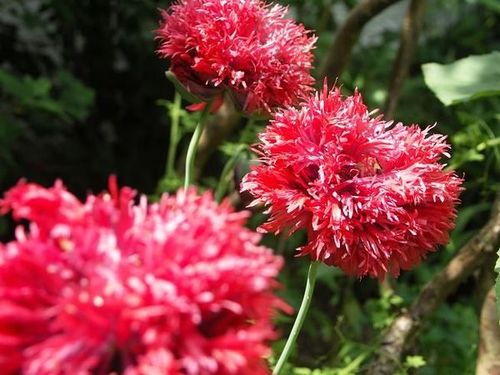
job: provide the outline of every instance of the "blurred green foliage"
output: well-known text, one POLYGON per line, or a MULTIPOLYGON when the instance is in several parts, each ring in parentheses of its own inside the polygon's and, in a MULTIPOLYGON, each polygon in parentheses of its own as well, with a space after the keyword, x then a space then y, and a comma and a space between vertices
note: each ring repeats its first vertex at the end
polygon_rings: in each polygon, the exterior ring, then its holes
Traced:
POLYGON ((158 24, 158 7, 169 5, 150 1, 129 1, 23 0, 5 0, 0 2, 0 67, 1 71, 0 144, 8 143, 8 151, 2 147, 2 160, 9 158, 16 165, 1 164, 0 189, 4 190, 22 177, 48 184, 61 177, 71 190, 82 197, 88 190, 99 191, 105 187, 110 173, 116 173, 121 181, 148 193, 153 192, 164 169, 168 137, 168 118, 160 106, 154 105, 158 99, 172 97, 173 89, 163 77, 168 63, 155 57, 153 33, 158 24))
MULTIPOLYGON (((167 7, 169 2, 138 1, 6 0, 0 3, 0 189, 5 190, 22 176, 48 185, 60 176, 74 192, 82 195, 89 189, 97 191, 103 188, 110 173, 116 173, 120 181, 148 194, 175 190, 181 183, 177 164, 199 116, 176 105, 173 85, 164 77, 167 63, 155 57, 153 33, 158 21, 158 7, 167 7), (177 117, 178 129, 172 133, 170 125, 177 117)), ((448 165, 465 178, 466 184, 456 226, 449 245, 431 254, 421 266, 381 285, 377 280, 348 278, 337 269, 321 266, 310 312, 287 373, 295 375, 346 375, 362 373, 375 352, 383 329, 389 325, 399 309, 408 306, 424 285, 486 221, 494 194, 500 190, 500 97, 494 96, 456 102, 457 76, 473 84, 475 75, 487 77, 489 94, 496 93, 498 65, 494 60, 488 62, 466 59, 471 55, 487 55, 497 60, 500 47, 500 8, 496 0, 436 0, 428 3, 417 48, 395 117, 405 123, 437 124, 435 130, 448 135, 454 149, 448 165)), ((478 305, 475 296, 477 279, 474 275, 441 306, 422 330, 412 350, 398 368, 401 374, 473 374, 477 352, 478 305)), ((398 47, 401 23, 408 1, 399 1, 371 21, 360 35, 349 64, 339 80, 346 94, 359 88, 370 108, 381 108, 385 102, 392 64, 398 47)), ((239 181, 256 157, 249 149, 266 121, 243 121, 211 159, 201 178, 203 188, 217 189, 221 180, 227 185, 226 195, 237 194, 239 181)), ((357 4, 357 0, 291 0, 279 2, 289 5, 290 14, 315 32, 319 37, 316 53, 317 66, 349 11, 357 4)), ((287 264, 280 277, 284 288, 279 292, 295 309, 300 304, 308 261, 294 257, 294 250, 305 242, 305 233, 298 232, 289 239, 267 235, 263 241, 285 257, 287 264)), ((280 315, 276 321, 284 337, 289 331, 294 318, 280 315)), ((265 219, 261 213, 253 212, 249 225, 255 227, 265 219)), ((273 345, 278 354, 285 342, 281 340, 273 345)))
POLYGON ((59 127, 70 124, 74 121, 83 121, 87 118, 94 99, 94 91, 84 85, 72 75, 65 71, 57 71, 52 79, 45 77, 34 78, 30 76, 19 77, 0 68, 0 181, 21 166, 16 161, 14 148, 19 138, 30 132, 52 132, 56 134, 60 131, 59 127))

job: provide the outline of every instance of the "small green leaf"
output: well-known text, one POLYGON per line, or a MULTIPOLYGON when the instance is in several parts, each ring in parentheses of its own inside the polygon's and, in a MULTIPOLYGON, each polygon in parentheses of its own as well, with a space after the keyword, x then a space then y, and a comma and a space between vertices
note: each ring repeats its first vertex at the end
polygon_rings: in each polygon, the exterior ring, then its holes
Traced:
POLYGON ((408 368, 418 368, 422 367, 426 365, 426 361, 425 360, 422 356, 415 355, 413 356, 407 356, 405 362, 405 366, 408 368))
POLYGON ((157 189, 159 193, 169 192, 173 192, 177 190, 183 184, 183 180, 179 177, 176 175, 174 176, 166 176, 161 179, 158 183, 158 189, 157 189))
POLYGON ((88 115, 89 111, 94 99, 94 91, 83 84, 69 73, 64 71, 59 72, 56 77, 56 85, 53 85, 51 80, 46 77, 33 78, 29 76, 19 77, 8 72, 0 68, 0 92, 4 93, 14 104, 19 107, 25 112, 34 112, 43 111, 59 117, 69 122, 73 118, 84 120, 88 115))
POLYGON ((423 72, 425 83, 435 94, 443 104, 447 106, 474 99, 486 96, 500 95, 500 52, 495 52, 488 54, 471 56, 456 61, 450 64, 445 65, 434 63, 430 63, 422 65, 423 72))
POLYGON ((248 145, 240 143, 228 142, 224 142, 220 147, 219 145, 219 150, 226 155, 226 156, 231 157, 235 155, 248 148, 248 145))

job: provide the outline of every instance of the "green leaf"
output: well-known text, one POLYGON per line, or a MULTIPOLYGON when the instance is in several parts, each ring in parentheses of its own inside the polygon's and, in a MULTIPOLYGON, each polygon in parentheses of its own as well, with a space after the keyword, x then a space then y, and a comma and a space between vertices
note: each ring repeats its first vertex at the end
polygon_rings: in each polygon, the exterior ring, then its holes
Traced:
POLYGON ((224 142, 220 147, 219 145, 219 150, 227 156, 230 157, 240 153, 243 149, 248 149, 248 145, 240 143, 228 142, 224 142))
POLYGON ((418 368, 422 367, 426 365, 426 361, 425 360, 422 356, 416 355, 412 356, 407 356, 405 362, 405 366, 408 368, 418 368))
POLYGON ((500 52, 493 52, 489 54, 471 56, 456 61, 450 64, 445 65, 434 63, 422 64, 422 68, 425 82, 443 104, 447 106, 474 99, 486 96, 500 95, 500 52))
POLYGON ((19 77, 0 68, 0 92, 6 96, 18 107, 24 112, 34 112, 43 111, 59 117, 69 122, 72 117, 82 121, 88 116, 90 108, 94 100, 94 91, 83 84, 69 73, 61 70, 57 75, 55 81, 57 84, 53 85, 51 80, 46 77, 33 78, 29 76, 19 77))
POLYGON ((39 90, 48 86, 43 82, 37 87, 36 83, 32 79, 28 77, 24 77, 24 79, 21 79, 13 75, 2 69, 0 69, 0 88, 4 93, 21 101, 25 98, 34 96, 36 91, 41 91, 39 90))

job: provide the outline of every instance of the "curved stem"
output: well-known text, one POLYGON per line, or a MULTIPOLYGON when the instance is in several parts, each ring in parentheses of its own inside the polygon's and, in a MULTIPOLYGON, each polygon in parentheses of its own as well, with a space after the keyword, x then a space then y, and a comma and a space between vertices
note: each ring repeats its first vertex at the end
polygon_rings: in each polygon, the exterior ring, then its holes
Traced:
POLYGON ((170 135, 170 141, 167 158, 165 175, 168 177, 172 177, 174 174, 174 164, 178 141, 179 141, 179 123, 181 104, 181 95, 176 91, 173 105, 170 111, 171 122, 170 135))
POLYGON ((317 261, 312 261, 309 267, 304 295, 295 321, 284 348, 273 371, 272 375, 279 375, 285 364, 289 356, 303 325, 305 318, 311 302, 315 284, 319 262, 317 261))
POLYGON ((196 152, 197 147, 205 126, 205 121, 208 114, 211 106, 211 102, 207 102, 205 106, 202 113, 199 121, 193 134, 187 150, 185 169, 184 185, 184 189, 187 189, 192 181, 193 177, 194 164, 196 152))

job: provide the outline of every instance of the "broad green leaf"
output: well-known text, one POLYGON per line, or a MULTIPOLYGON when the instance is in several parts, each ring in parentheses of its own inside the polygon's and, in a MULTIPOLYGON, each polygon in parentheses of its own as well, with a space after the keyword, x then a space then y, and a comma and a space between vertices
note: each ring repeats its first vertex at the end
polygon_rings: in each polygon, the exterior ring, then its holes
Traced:
POLYGON ((471 56, 456 61, 450 64, 445 65, 434 63, 423 64, 422 68, 425 82, 443 104, 447 106, 474 99, 485 96, 500 95, 500 52, 495 51, 489 54, 471 56))

